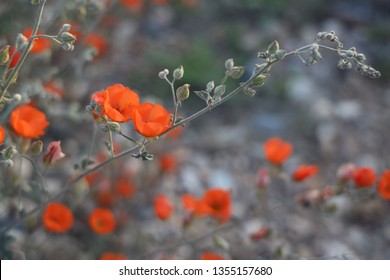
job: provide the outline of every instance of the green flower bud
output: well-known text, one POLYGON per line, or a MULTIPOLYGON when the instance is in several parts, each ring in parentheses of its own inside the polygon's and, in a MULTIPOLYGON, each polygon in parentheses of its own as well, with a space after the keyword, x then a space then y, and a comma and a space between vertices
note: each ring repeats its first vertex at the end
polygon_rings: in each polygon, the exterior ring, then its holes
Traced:
POLYGON ((264 84, 268 78, 269 76, 269 74, 261 74, 259 75, 252 80, 251 85, 252 87, 257 88, 258 88, 264 85, 264 84))
POLYGON ((272 42, 268 47, 268 49, 267 49, 270 54, 275 54, 279 49, 279 45, 278 40, 277 42, 276 40, 272 42))
POLYGON ((286 50, 279 50, 275 52, 275 58, 278 60, 280 60, 284 58, 287 52, 286 50))
POLYGON ((181 65, 176 69, 174 70, 173 75, 174 79, 179 80, 184 76, 184 69, 182 65, 181 65))
POLYGON ((225 92, 226 86, 224 85, 220 85, 216 87, 214 91, 214 96, 217 97, 222 97, 225 92))
POLYGON ((66 51, 73 51, 74 49, 74 45, 73 45, 69 43, 64 43, 62 44, 61 45, 62 49, 66 51))
POLYGON ((41 154, 41 153, 43 149, 43 142, 40 140, 36 140, 38 141, 34 141, 31 145, 29 150, 31 155, 33 156, 37 156, 37 155, 41 154))
POLYGON ((0 64, 4 65, 5 64, 9 61, 9 50, 10 46, 8 45, 4 46, 4 47, 0 49, 0 64))
POLYGON ((16 51, 22 51, 27 44, 28 40, 24 35, 20 33, 21 34, 18 34, 16 41, 16 51))
POLYGON ((59 34, 63 33, 64 32, 69 32, 71 28, 71 25, 66 23, 65 24, 64 23, 60 29, 59 34))
POLYGON ((206 90, 207 92, 211 92, 214 88, 215 86, 214 81, 209 81, 211 82, 208 82, 206 86, 206 90))
POLYGON ((225 61, 225 67, 227 70, 231 70, 234 66, 234 62, 232 58, 228 59, 225 61))
POLYGON ((109 131, 114 132, 116 133, 120 131, 120 124, 116 122, 110 122, 112 121, 108 122, 107 123, 106 125, 109 131))
POLYGON ((189 97, 190 91, 189 89, 190 85, 188 84, 184 84, 184 85, 178 88, 177 87, 176 94, 177 100, 181 102, 182 101, 183 101, 189 97))
POLYGON ((4 159, 8 160, 13 158, 17 153, 18 152, 16 148, 17 147, 11 146, 8 147, 4 150, 1 152, 4 159))
POLYGON ((21 94, 17 93, 13 95, 13 100, 16 102, 20 102, 22 98, 21 94))
POLYGON ((66 32, 62 32, 59 36, 60 41, 64 43, 74 44, 74 42, 75 42, 77 38, 72 34, 70 32, 64 31, 66 32))
POLYGON ((228 76, 234 79, 239 79, 244 73, 245 72, 245 68, 242 66, 237 66, 235 67, 231 68, 233 69, 228 70, 228 76))

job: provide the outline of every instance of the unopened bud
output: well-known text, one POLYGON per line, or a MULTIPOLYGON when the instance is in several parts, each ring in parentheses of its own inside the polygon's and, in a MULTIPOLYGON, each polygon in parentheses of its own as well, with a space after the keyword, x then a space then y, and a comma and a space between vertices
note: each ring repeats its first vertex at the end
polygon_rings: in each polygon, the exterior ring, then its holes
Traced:
POLYGON ((230 245, 227 240, 223 238, 220 236, 215 235, 213 238, 214 240, 215 245, 220 248, 226 251, 228 251, 230 247, 230 245))
POLYGON ((257 173, 256 180, 255 184, 258 189, 265 189, 270 185, 271 179, 269 171, 267 168, 260 168, 257 173))
POLYGON ((41 0, 31 0, 31 4, 34 5, 39 5, 41 0))
POLYGON ((359 53, 358 55, 357 53, 356 59, 360 62, 364 62, 366 59, 365 55, 361 53, 359 53))
POLYGON ((206 86, 206 90, 207 92, 211 92, 214 88, 215 86, 214 81, 209 81, 211 82, 208 82, 206 86))
POLYGON ((116 122, 113 122, 109 121, 111 122, 107 122, 106 127, 107 125, 108 130, 112 132, 117 133, 120 131, 120 124, 116 122))
POLYGON ((256 88, 260 87, 264 85, 269 76, 269 74, 261 74, 259 75, 252 80, 251 85, 251 86, 256 88))
POLYGON ((224 85, 220 85, 216 87, 214 91, 214 96, 217 97, 222 97, 225 92, 226 86, 224 85))
POLYGON ((176 92, 176 96, 178 101, 183 101, 189 97, 190 91, 189 89, 190 85, 188 84, 184 84, 184 85, 178 88, 177 88, 176 92))
POLYGON ((246 69, 242 66, 235 66, 237 67, 233 67, 229 70, 228 71, 228 76, 234 79, 238 79, 244 74, 245 70, 246 69))
POLYGON ((16 51, 22 51, 27 44, 28 40, 23 34, 19 33, 16 40, 16 51))
POLYGON ((8 160, 13 158, 17 153, 18 152, 16 148, 17 147, 11 146, 8 147, 4 150, 2 151, 2 155, 4 159, 8 160))
POLYGON ((281 60, 286 56, 287 52, 286 50, 279 50, 275 52, 275 57, 277 60, 281 60))
POLYGON ((8 45, 5 46, 0 49, 0 64, 4 65, 5 64, 9 61, 9 50, 10 46, 8 45))
POLYGON ((356 168, 355 164, 351 163, 345 163, 340 166, 337 171, 337 178, 341 183, 345 183, 349 182, 353 180, 354 173, 356 169, 356 168))
POLYGON ((231 70, 234 66, 234 61, 231 57, 229 60, 228 58, 225 62, 225 67, 227 70, 231 70))
POLYGON ((64 43, 74 44, 74 42, 75 42, 77 38, 72 34, 69 32, 65 32, 67 31, 63 32, 59 35, 59 37, 60 41, 64 43))
POLYGON ((276 40, 272 42, 268 47, 268 49, 267 49, 270 54, 275 54, 279 49, 279 45, 278 40, 277 42, 276 40))
POLYGON ((253 88, 249 87, 245 87, 243 90, 244 93, 248 96, 253 97, 256 93, 256 92, 253 88))
POLYGON ((169 70, 168 69, 164 69, 164 70, 159 72, 158 75, 160 79, 166 79, 167 75, 169 74, 169 70))
POLYGON ((43 148, 43 142, 40 140, 36 140, 38 141, 34 141, 31 145, 29 150, 31 155, 33 156, 37 156, 38 155, 42 152, 43 148))
POLYGON ((71 25, 66 23, 65 24, 64 23, 60 29, 59 34, 63 33, 64 32, 69 32, 71 28, 71 25))
POLYGON ((26 153, 29 149, 31 143, 31 139, 25 138, 24 137, 20 146, 20 150, 21 154, 22 154, 26 153))
POLYGON ((22 98, 21 94, 17 93, 13 95, 13 100, 16 102, 20 102, 22 98))
POLYGON ((181 65, 176 69, 174 70, 173 75, 174 79, 179 80, 184 76, 184 69, 182 65, 181 65))

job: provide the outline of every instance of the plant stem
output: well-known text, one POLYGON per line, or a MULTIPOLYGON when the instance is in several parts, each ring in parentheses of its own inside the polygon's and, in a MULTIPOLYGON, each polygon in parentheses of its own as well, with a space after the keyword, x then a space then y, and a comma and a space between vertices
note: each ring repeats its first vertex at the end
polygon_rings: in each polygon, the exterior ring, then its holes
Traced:
POLYGON ((38 8, 38 12, 36 18, 33 28, 31 36, 28 41, 27 45, 26 45, 20 58, 17 64, 10 74, 6 80, 2 85, 0 100, 1 101, 14 79, 24 62, 31 49, 32 45, 34 41, 34 37, 37 34, 41 20, 45 3, 46 3, 46 0, 41 0, 38 8))

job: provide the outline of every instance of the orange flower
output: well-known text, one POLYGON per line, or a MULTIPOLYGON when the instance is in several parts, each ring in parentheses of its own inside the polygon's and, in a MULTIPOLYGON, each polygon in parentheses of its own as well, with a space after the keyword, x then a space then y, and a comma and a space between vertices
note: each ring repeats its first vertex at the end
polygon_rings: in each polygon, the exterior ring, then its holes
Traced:
POLYGON ((388 169, 383 172, 379 180, 378 185, 378 191, 379 193, 384 199, 389 200, 390 200, 390 169, 388 169))
POLYGON ((181 198, 182 204, 184 209, 189 212, 193 212, 196 210, 198 202, 198 199, 195 197, 189 194, 184 194, 181 198))
POLYGON ((97 208, 91 212, 89 219, 89 224, 91 228, 95 233, 100 234, 108 234, 112 232, 113 232, 116 227, 116 221, 114 216, 111 210, 103 208, 97 208))
POLYGON ((177 140, 182 135, 183 131, 183 127, 181 126, 179 127, 177 127, 171 130, 167 133, 167 138, 171 140, 177 140))
POLYGON ((155 214, 159 219, 163 220, 167 220, 171 215, 173 211, 173 207, 168 198, 164 195, 159 195, 155 198, 154 203, 154 210, 155 214))
POLYGON ((203 197, 199 202, 197 206, 196 211, 198 215, 210 215, 216 217, 221 222, 225 222, 229 220, 231 215, 231 201, 230 192, 223 189, 215 188, 214 189, 210 189, 206 191, 203 197))
POLYGON ((176 171, 178 166, 178 162, 176 157, 172 154, 171 153, 167 153, 160 156, 159 159, 160 170, 165 173, 168 173, 176 171))
POLYGON ((120 3, 131 11, 134 12, 138 12, 142 9, 143 5, 143 1, 141 0, 121 0, 120 3))
POLYGON ((93 111, 93 115, 94 119, 105 116, 105 112, 103 111, 105 98, 105 91, 100 91, 102 92, 95 92, 91 97, 91 101, 93 101, 100 106, 100 107, 102 111, 98 113, 94 108, 93 111))
POLYGON ((10 121, 11 126, 16 134, 25 138, 35 138, 44 135, 44 130, 49 124, 44 113, 30 105, 21 105, 13 110, 11 114, 10 121))
MULTIPOLYGON (((34 40, 31 50, 30 49, 31 53, 38 54, 44 52, 50 48, 51 46, 51 42, 49 39, 43 38, 39 38, 34 40)), ((31 37, 32 33, 32 28, 28 28, 24 30, 23 35, 28 39, 31 37)), ((38 32, 37 35, 41 35, 42 34, 38 32)))
POLYGON ((375 173, 371 168, 367 167, 360 167, 362 168, 357 168, 354 173, 354 177, 353 178, 356 186, 359 187, 363 188, 364 187, 368 187, 372 186, 375 182, 376 178, 376 174, 375 173))
POLYGON ((274 137, 265 142, 264 147, 263 145, 264 150, 265 158, 270 162, 277 165, 281 165, 291 154, 293 149, 291 144, 282 140, 282 139, 275 137, 274 137))
POLYGON ((300 182, 314 175, 318 172, 318 167, 315 165, 301 165, 296 169, 292 175, 293 180, 300 182))
POLYGON ((4 140, 5 136, 5 132, 4 128, 0 125, 0 144, 2 144, 4 140))
POLYGON ((115 187, 116 194, 120 197, 124 198, 128 198, 134 195, 135 191, 135 188, 133 184, 127 180, 125 179, 119 179, 115 187))
POLYGON ((43 213, 43 217, 42 218, 45 229, 52 232, 58 233, 62 233, 68 231, 73 225, 74 220, 73 215, 69 208, 65 205, 61 203, 52 202, 47 205, 43 213))
POLYGON ((108 252, 104 252, 106 253, 101 254, 99 258, 99 260, 127 260, 127 257, 124 255, 120 253, 108 252))
POLYGON ((224 260, 224 259, 221 255, 211 252, 209 252, 207 251, 203 253, 201 257, 201 260, 224 260))
POLYGON ((97 33, 90 33, 85 39, 85 43, 86 45, 94 48, 97 52, 95 58, 99 58, 103 56, 106 52, 108 47, 107 39, 106 41, 105 37, 97 33))
POLYGON ((104 109, 105 112, 110 119, 117 122, 126 122, 130 120, 135 106, 139 105, 139 98, 137 94, 128 88, 120 84, 115 84, 107 88, 105 92, 104 109))
MULTIPOLYGON (((21 54, 20 52, 16 52, 16 53, 10 63, 9 68, 11 69, 15 67, 19 61, 21 54)), ((9 52, 9 56, 12 57, 12 56, 15 52, 15 47, 10 47, 9 52)))
POLYGON ((43 85, 44 89, 48 92, 55 96, 62 98, 64 97, 64 90, 59 84, 59 83, 53 80, 53 81, 48 82, 43 85))
POLYGON ((162 106, 158 104, 147 103, 143 103, 134 109, 132 116, 136 131, 145 137, 156 137, 166 131, 170 126, 170 115, 166 109, 162 106))

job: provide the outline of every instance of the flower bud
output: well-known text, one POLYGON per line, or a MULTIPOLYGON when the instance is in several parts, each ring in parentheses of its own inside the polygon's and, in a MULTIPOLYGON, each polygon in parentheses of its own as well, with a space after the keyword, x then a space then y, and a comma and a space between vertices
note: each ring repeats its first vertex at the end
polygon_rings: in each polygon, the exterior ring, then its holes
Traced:
POLYGON ((275 54, 279 49, 279 45, 278 40, 277 42, 276 40, 272 42, 268 47, 268 49, 267 49, 270 54, 275 54))
POLYGON ((175 69, 173 73, 173 75, 174 79, 179 80, 184 76, 184 69, 182 65, 180 65, 179 68, 175 69))
POLYGON ((256 178, 256 187, 259 189, 265 189, 270 185, 271 179, 269 172, 270 171, 266 168, 260 168, 257 173, 256 178))
POLYGON ((214 91, 214 96, 217 97, 222 97, 225 92, 226 86, 224 85, 220 85, 216 87, 214 91))
POLYGON ((238 79, 244 74, 245 70, 246 69, 242 66, 235 66, 237 67, 233 67, 229 70, 228 71, 228 76, 234 79, 238 79))
POLYGON ((74 44, 74 42, 75 42, 77 38, 72 34, 70 32, 64 31, 66 32, 62 32, 59 36, 60 41, 64 43, 74 44))
POLYGON ((285 56, 287 53, 287 51, 285 50, 279 50, 275 52, 275 58, 278 60, 282 60, 285 56))
POLYGON ((47 148, 43 155, 43 163, 47 166, 53 166, 56 162, 66 156, 65 155, 63 152, 62 152, 60 144, 61 144, 61 141, 54 141, 50 143, 47 148))
POLYGON ((337 173, 337 179, 338 179, 340 183, 347 183, 353 180, 354 173, 356 169, 356 165, 352 163, 344 163, 338 168, 337 173))
POLYGON ((63 50, 68 51, 73 51, 74 49, 74 45, 73 45, 69 43, 62 43, 61 46, 63 50))
POLYGON ((178 101, 183 101, 189 97, 190 91, 189 89, 190 85, 188 84, 184 84, 184 85, 178 88, 177 88, 176 92, 176 96, 178 101))
POLYGON ((231 57, 229 60, 228 58, 225 62, 225 67, 227 70, 231 70, 234 66, 234 61, 231 57))
POLYGON ((252 80, 251 85, 253 87, 258 88, 264 85, 269 76, 269 74, 261 74, 259 75, 252 80))
POLYGON ((31 143, 31 139, 25 138, 23 138, 22 143, 21 142, 19 149, 20 147, 19 151, 20 149, 21 154, 26 153, 29 149, 31 143))
POLYGON ((2 151, 2 155, 4 159, 8 160, 13 158, 17 153, 18 152, 16 148, 17 147, 11 146, 8 147, 4 150, 2 151))
POLYGON ((226 251, 228 251, 230 247, 230 245, 227 240, 221 237, 222 236, 214 235, 213 240, 214 240, 214 244, 218 247, 226 251))
POLYGON ((5 64, 9 61, 9 50, 10 46, 8 45, 5 46, 0 49, 0 64, 4 65, 5 64))
POLYGON ((16 41, 16 51, 22 51, 27 44, 28 40, 24 35, 20 33, 21 34, 18 34, 16 41))
POLYGON ((65 24, 64 23, 60 29, 59 34, 63 33, 64 32, 69 32, 71 28, 71 25, 66 23, 65 24))
POLYGON ((214 88, 215 86, 214 81, 209 81, 211 82, 208 82, 206 86, 206 90, 207 92, 211 92, 214 88))
POLYGON ((110 121, 111 122, 107 122, 106 127, 107 125, 108 130, 112 132, 117 133, 120 131, 120 124, 118 122, 114 122, 110 121))
POLYGON ((32 156, 36 156, 40 154, 42 152, 43 148, 43 142, 40 140, 36 140, 38 141, 34 141, 30 146, 30 150, 29 148, 30 153, 32 156))
POLYGON ((164 71, 160 71, 158 75, 160 79, 166 79, 167 75, 169 74, 169 70, 167 69, 162 70, 164 71))
POLYGON ((39 5, 41 0, 31 0, 31 4, 34 5, 39 5))
POLYGON ((13 100, 16 102, 20 102, 22 98, 21 94, 17 93, 13 95, 13 100))

